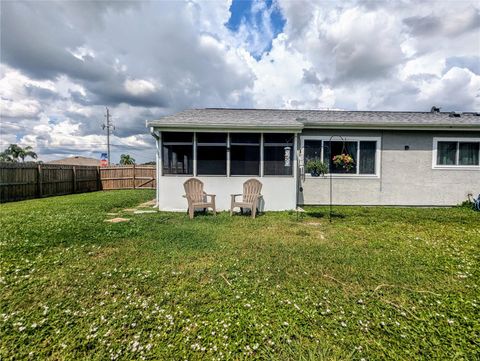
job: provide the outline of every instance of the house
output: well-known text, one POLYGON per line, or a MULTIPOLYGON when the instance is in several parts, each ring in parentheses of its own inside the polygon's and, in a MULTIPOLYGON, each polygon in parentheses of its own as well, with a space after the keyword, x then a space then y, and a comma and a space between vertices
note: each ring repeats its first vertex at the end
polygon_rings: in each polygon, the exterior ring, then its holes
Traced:
POLYGON ((46 164, 71 165, 82 166, 100 166, 100 160, 98 159, 88 157, 78 156, 72 156, 74 157, 69 157, 51 161, 46 162, 46 164))
POLYGON ((458 204, 467 199, 468 194, 480 194, 480 113, 444 113, 433 107, 432 112, 348 111, 252 109, 192 109, 147 122, 157 146, 157 202, 161 210, 186 210, 183 182, 190 177, 197 177, 205 183, 206 191, 217 194, 217 208, 229 209, 230 194, 241 192, 243 182, 253 176, 263 183, 263 206, 265 210, 281 210, 294 209, 298 205, 316 205, 329 204, 331 185, 332 204, 339 205, 445 206, 458 204), (305 171, 304 163, 313 158, 319 158, 329 165, 330 172, 327 176, 313 177, 305 171), (332 163, 332 157, 341 153, 351 155, 355 165, 347 170, 332 163))

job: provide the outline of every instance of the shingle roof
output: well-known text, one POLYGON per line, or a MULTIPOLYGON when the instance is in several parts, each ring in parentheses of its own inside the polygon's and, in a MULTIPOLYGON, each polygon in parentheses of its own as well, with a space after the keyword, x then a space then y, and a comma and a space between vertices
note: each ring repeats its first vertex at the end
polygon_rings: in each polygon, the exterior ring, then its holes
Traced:
POLYGON ((48 164, 73 165, 84 166, 100 166, 100 160, 98 159, 80 156, 73 156, 75 157, 71 157, 45 162, 48 164))
POLYGON ((450 113, 374 111, 350 111, 328 110, 291 110, 269 109, 237 109, 210 108, 206 109, 193 109, 184 111, 164 117, 159 120, 148 121, 148 126, 167 128, 258 128, 267 129, 271 128, 298 129, 317 127, 362 127, 381 128, 398 127, 402 128, 417 127, 474 128, 480 130, 480 113, 464 113, 459 117, 452 117, 450 113))

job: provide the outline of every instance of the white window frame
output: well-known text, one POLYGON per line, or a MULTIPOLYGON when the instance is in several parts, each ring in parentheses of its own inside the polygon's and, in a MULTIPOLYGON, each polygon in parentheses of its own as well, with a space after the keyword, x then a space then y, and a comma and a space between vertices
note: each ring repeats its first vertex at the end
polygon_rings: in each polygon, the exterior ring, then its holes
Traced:
MULTIPOLYGON (((455 137, 434 137, 433 140, 432 163, 432 169, 451 170, 476 170, 480 169, 480 165, 438 165, 437 160, 438 142, 457 142, 456 155, 456 163, 460 162, 459 161, 459 143, 469 143, 473 142, 476 143, 480 143, 480 138, 455 137)), ((479 148, 479 154, 480 152, 480 146, 479 148)), ((480 153, 479 158, 480 160, 480 153)))
MULTIPOLYGON (((362 136, 356 137, 344 137, 343 135, 341 140, 339 137, 333 137, 331 140, 331 136, 301 136, 301 152, 304 156, 305 152, 305 141, 312 140, 322 140, 321 157, 322 162, 324 158, 324 142, 329 142, 330 140, 333 142, 357 142, 357 164, 360 158, 360 141, 376 141, 375 166, 375 174, 360 174, 358 163, 357 165, 355 174, 341 173, 333 173, 330 175, 334 178, 380 178, 381 170, 381 137, 366 137, 362 136)), ((321 177, 313 177, 309 174, 305 172, 305 177, 315 179, 321 179, 321 177)))

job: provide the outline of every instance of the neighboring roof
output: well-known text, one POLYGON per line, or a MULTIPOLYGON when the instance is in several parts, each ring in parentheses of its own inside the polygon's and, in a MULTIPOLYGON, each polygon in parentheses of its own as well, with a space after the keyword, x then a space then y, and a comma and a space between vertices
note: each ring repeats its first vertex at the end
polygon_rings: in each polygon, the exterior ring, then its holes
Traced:
POLYGON ((54 164, 69 165, 90 166, 100 166, 100 160, 94 158, 79 156, 76 156, 72 157, 61 159, 46 162, 46 164, 54 164))
POLYGON ((454 113, 461 116, 453 116, 452 113, 440 112, 435 113, 429 112, 362 111, 322 110, 291 110, 269 109, 238 109, 209 108, 205 109, 191 109, 167 116, 157 120, 148 121, 147 125, 151 127, 164 128, 204 128, 219 129, 223 128, 234 129, 297 129, 321 127, 338 128, 342 127, 351 128, 359 127, 372 128, 459 128, 480 129, 480 113, 454 113))

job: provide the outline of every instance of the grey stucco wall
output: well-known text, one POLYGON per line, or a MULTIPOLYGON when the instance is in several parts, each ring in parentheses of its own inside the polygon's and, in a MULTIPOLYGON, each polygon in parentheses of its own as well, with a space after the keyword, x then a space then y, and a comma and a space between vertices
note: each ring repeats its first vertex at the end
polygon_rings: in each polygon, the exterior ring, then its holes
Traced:
MULTIPOLYGON (((467 199, 469 193, 476 195, 480 194, 480 169, 432 169, 433 137, 461 137, 480 138, 480 132, 410 131, 397 131, 327 130, 305 130, 300 137, 312 135, 323 136, 339 135, 347 137, 381 137, 380 177, 376 178, 345 177, 333 179, 333 204, 344 205, 395 205, 418 206, 445 206, 456 205, 467 199), (405 145, 409 146, 410 150, 405 150, 405 145)), ((329 178, 315 178, 308 175, 304 178, 299 177, 298 192, 298 203, 302 205, 329 204, 329 178)))

